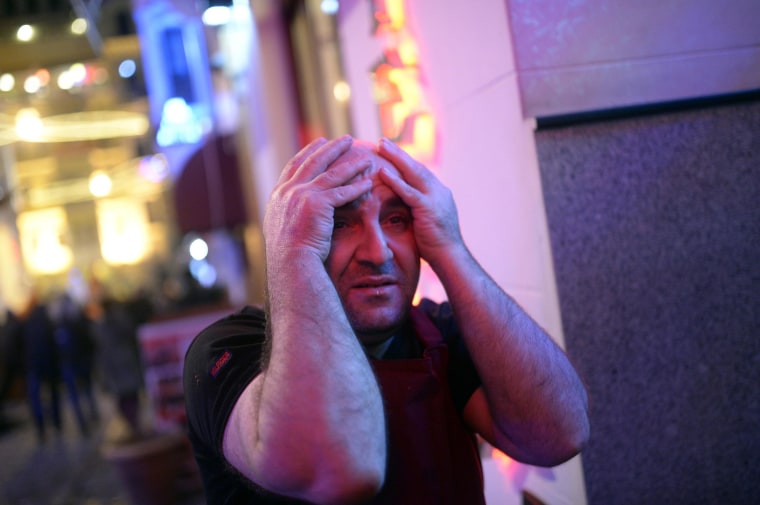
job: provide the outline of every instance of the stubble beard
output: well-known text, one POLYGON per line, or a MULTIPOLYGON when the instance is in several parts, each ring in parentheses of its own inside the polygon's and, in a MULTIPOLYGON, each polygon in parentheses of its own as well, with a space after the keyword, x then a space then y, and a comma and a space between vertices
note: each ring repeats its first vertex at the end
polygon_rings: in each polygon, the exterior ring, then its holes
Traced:
POLYGON ((400 306, 388 307, 379 307, 368 310, 353 310, 349 308, 345 311, 351 326, 360 342, 365 345, 372 345, 380 343, 397 333, 402 328, 404 323, 408 316, 411 307, 411 303, 400 302, 400 306))

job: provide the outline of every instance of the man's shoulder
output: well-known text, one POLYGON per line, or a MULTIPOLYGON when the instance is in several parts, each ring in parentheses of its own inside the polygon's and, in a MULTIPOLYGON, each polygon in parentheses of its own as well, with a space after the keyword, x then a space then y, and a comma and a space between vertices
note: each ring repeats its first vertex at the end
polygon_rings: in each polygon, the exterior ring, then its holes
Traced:
POLYGON ((197 353, 202 349, 236 346, 260 345, 265 341, 266 327, 266 316, 264 310, 259 307, 251 306, 245 306, 244 308, 223 317, 213 322, 201 330, 193 340, 188 350, 188 354, 193 352, 197 353))
POLYGON ((247 334, 257 334, 266 330, 266 316, 264 310, 260 307, 248 305, 237 311, 229 314, 213 322, 199 332, 198 337, 215 338, 230 336, 240 333, 247 334))
POLYGON ((185 353, 183 374, 185 379, 186 403, 201 404, 209 398, 223 397, 232 393, 249 382, 254 375, 258 373, 266 344, 266 319, 263 310, 253 307, 247 307, 221 318, 202 329, 193 340, 185 353), (219 393, 224 390, 224 394, 219 393))
POLYGON ((189 435, 199 462, 212 468, 222 464, 222 439, 228 417, 241 393, 260 370, 266 342, 266 320, 264 311, 256 307, 246 307, 218 319, 201 330, 193 340, 184 356, 183 380, 185 408, 189 435))

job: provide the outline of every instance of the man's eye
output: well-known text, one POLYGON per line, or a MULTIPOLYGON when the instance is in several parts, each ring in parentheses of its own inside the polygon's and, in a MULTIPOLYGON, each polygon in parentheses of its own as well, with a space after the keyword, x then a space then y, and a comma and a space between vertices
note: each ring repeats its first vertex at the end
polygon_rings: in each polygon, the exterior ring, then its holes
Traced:
POLYGON ((333 235, 340 233, 345 233, 350 227, 350 221, 343 219, 334 219, 333 224, 333 235))
POLYGON ((409 216, 400 214, 395 214, 388 217, 386 221, 388 225, 399 228, 400 227, 406 227, 410 221, 409 216))

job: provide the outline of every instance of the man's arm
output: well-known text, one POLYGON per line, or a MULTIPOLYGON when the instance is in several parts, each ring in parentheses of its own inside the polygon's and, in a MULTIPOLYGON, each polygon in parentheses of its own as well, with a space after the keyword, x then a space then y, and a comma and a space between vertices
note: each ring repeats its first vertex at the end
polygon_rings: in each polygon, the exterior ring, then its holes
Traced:
POLYGON ((258 485, 277 493, 321 503, 348 503, 368 498, 381 487, 384 476, 386 456, 384 415, 379 389, 364 352, 347 319, 335 289, 325 270, 324 261, 329 252, 334 208, 352 201, 370 189, 372 182, 361 174, 369 166, 345 162, 326 168, 351 146, 350 136, 331 141, 316 140, 295 156, 284 170, 268 204, 264 226, 271 351, 264 369, 244 391, 233 410, 225 431, 224 453, 229 462, 258 485))
POLYGON ((387 158, 398 168, 403 180, 383 171, 381 176, 412 210, 415 234, 421 255, 431 266, 443 284, 467 346, 483 383, 466 405, 464 416, 469 424, 493 445, 518 460, 526 463, 545 466, 554 466, 577 454, 589 436, 586 390, 566 355, 542 329, 493 281, 472 256, 462 240, 455 204, 451 192, 426 168, 412 159, 397 146, 384 139, 379 144, 380 154, 387 158))

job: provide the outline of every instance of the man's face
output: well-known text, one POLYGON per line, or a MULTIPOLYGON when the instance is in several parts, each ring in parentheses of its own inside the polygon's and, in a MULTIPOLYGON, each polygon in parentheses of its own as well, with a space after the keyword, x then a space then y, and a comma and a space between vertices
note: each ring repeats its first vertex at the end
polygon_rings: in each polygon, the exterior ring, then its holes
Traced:
MULTIPOLYGON (((381 342, 397 331, 407 316, 410 309, 420 274, 420 258, 413 233, 411 211, 389 187, 382 183, 375 171, 369 175, 373 180, 373 188, 368 195, 335 211, 331 249, 326 262, 326 269, 336 287, 352 327, 363 344, 370 345, 381 342)), ((376 167, 382 165, 396 170, 388 161, 380 157, 369 147, 363 144, 355 144, 350 155, 355 156, 358 152, 364 157, 373 157, 376 167)))

